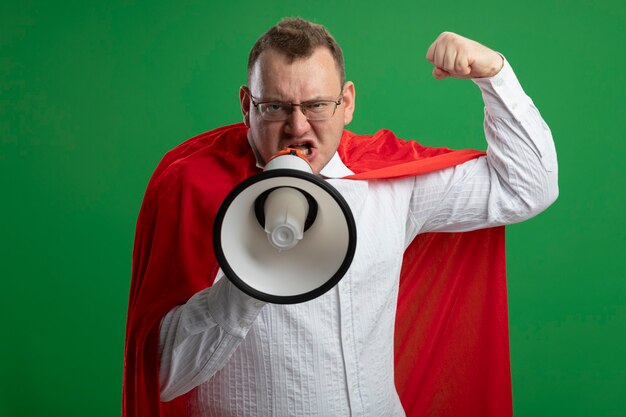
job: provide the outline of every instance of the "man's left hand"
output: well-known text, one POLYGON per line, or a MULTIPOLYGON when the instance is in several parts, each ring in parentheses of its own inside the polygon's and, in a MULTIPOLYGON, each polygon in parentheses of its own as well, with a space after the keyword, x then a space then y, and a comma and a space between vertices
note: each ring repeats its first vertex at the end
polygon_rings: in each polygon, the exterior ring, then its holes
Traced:
POLYGON ((442 32, 431 45, 428 50, 425 58, 434 65, 433 76, 438 79, 442 79, 450 77, 464 79, 490 77, 498 73, 504 64, 504 59, 500 54, 485 46, 472 40, 451 32, 442 32))

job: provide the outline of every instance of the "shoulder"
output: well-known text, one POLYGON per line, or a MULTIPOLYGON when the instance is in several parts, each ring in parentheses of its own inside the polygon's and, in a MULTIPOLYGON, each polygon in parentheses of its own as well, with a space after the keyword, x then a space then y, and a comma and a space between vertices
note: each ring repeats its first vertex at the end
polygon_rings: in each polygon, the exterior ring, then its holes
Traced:
POLYGON ((424 159, 450 152, 449 148, 438 148, 425 146, 415 140, 407 140, 399 138, 390 130, 383 129, 378 131, 373 135, 359 135, 346 130, 343 135, 338 150, 339 154, 342 160, 353 172, 360 173, 424 159))
POLYGON ((242 123, 238 123, 211 130, 188 139, 166 153, 153 173, 148 186, 148 192, 160 191, 192 187, 192 188, 205 187, 219 181, 224 182, 225 177, 238 179, 243 175, 247 175, 249 171, 254 169, 254 157, 247 140, 247 127, 242 123))

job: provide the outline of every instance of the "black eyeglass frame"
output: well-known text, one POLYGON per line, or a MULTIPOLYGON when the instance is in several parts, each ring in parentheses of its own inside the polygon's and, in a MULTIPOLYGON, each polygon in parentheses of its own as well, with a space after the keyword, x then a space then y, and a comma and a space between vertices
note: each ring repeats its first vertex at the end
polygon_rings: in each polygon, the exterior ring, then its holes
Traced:
MULTIPOLYGON (((294 107, 299 107, 305 117, 309 120, 313 121, 328 120, 333 117, 337 109, 337 107, 343 103, 343 89, 337 100, 313 100, 305 102, 300 103, 296 103, 275 101, 263 101, 257 102, 258 98, 254 97, 248 90, 248 95, 250 98, 252 104, 255 108, 262 116, 264 120, 269 121, 283 121, 287 119, 272 119, 268 120, 263 117, 263 113, 259 110, 259 106, 263 104, 275 104, 286 107, 290 107, 289 115, 294 111, 294 107), (331 103, 335 105, 332 114, 328 118, 320 119, 310 119, 305 111, 303 106, 311 105, 316 103, 331 103)), ((316 113, 311 112, 312 115, 316 113)))

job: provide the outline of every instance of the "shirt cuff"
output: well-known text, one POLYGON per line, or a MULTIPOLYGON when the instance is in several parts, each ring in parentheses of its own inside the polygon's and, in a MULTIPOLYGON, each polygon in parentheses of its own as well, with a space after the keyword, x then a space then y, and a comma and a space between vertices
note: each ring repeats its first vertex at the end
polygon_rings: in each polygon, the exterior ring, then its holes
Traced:
POLYGON ((526 107, 528 106, 523 105, 532 101, 525 93, 508 61, 503 56, 504 60, 503 66, 497 74, 491 77, 481 78, 473 78, 472 81, 479 86, 481 90, 487 113, 493 117, 520 120, 526 107))
POLYGON ((209 313, 215 322, 226 331, 229 335, 244 338, 260 311, 268 303, 256 299, 246 294, 240 290, 227 279, 223 277, 213 284, 212 291, 208 292, 206 301, 209 313))

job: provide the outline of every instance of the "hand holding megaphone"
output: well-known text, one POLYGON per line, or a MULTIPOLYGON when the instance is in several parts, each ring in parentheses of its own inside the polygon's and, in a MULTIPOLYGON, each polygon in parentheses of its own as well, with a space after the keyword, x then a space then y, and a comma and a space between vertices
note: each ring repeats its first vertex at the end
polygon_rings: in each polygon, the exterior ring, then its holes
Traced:
POLYGON ((287 149, 280 152, 269 161, 263 172, 247 179, 236 186, 225 199, 216 217, 213 236, 215 253, 223 272, 239 289, 256 298, 267 302, 284 304, 308 301, 323 294, 334 286, 344 276, 352 261, 356 247, 356 228, 350 208, 338 191, 325 181, 314 175, 305 157, 296 149, 287 149))

